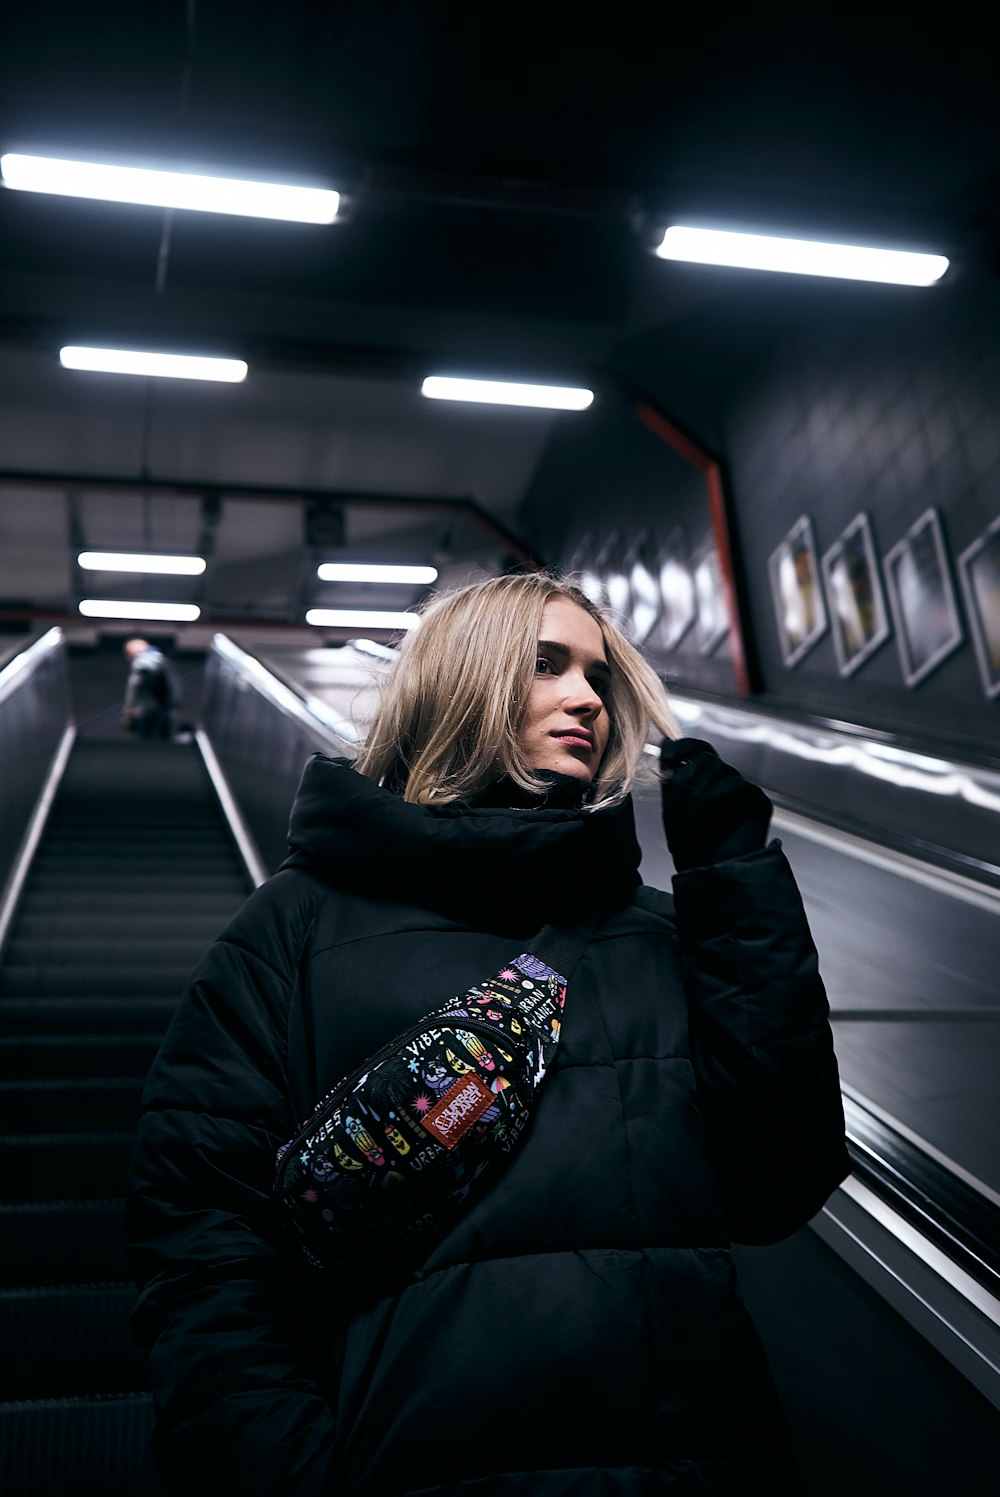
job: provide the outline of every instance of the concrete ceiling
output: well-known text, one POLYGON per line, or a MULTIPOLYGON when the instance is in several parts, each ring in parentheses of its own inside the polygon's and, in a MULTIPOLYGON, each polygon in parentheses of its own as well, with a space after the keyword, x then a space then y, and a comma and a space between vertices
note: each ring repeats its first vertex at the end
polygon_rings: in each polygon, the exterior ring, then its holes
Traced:
POLYGON ((209 549, 207 579, 189 589, 210 618, 296 626, 307 603, 335 601, 314 582, 308 515, 326 495, 344 520, 338 553, 371 559, 439 558, 448 575, 499 568, 518 555, 517 513, 553 426, 587 416, 442 405, 418 394, 427 372, 467 372, 587 383, 599 393, 636 348, 675 347, 696 360, 700 315, 733 331, 691 377, 725 389, 754 359, 763 323, 740 314, 760 291, 752 275, 669 265, 650 253, 666 222, 682 218, 938 247, 962 264, 994 269, 1000 144, 992 49, 975 29, 923 30, 911 10, 824 18, 783 7, 688 11, 646 6, 587 13, 558 6, 529 9, 272 0, 171 0, 139 5, 39 0, 5 19, 0 71, 0 148, 334 185, 345 194, 342 221, 323 228, 0 192, 0 618, 26 621, 71 614, 88 581, 74 564, 78 548, 209 549), (232 387, 73 373, 58 366, 57 349, 70 341, 236 354, 251 364, 247 383, 232 387))

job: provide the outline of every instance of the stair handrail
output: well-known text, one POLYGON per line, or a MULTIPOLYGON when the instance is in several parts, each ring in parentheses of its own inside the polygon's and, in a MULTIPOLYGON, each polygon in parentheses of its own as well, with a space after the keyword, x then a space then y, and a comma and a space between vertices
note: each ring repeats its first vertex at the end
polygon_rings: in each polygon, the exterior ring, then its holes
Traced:
POLYGON ((0 705, 5 700, 31 676, 48 655, 63 643, 64 633, 61 627, 53 626, 42 633, 24 648, 16 653, 0 669, 0 705))
POLYGON ((215 633, 210 646, 241 674, 245 680, 284 714, 320 741, 321 746, 342 753, 356 751, 358 736, 352 724, 337 714, 319 699, 282 679, 275 671, 223 633, 215 633))

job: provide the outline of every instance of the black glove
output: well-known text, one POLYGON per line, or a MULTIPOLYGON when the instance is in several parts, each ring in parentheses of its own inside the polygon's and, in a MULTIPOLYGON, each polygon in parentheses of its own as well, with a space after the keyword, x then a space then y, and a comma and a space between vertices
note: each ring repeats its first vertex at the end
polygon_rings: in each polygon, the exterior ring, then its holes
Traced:
POLYGON ((685 738, 678 740, 664 740, 660 751, 662 815, 668 845, 677 871, 717 863, 764 847, 773 806, 764 792, 719 758, 713 747, 704 740, 685 738))

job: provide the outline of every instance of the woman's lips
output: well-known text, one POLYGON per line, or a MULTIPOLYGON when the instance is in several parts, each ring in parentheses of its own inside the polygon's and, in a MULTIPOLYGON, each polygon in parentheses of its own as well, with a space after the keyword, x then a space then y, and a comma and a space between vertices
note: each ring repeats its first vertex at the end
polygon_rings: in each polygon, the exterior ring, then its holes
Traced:
POLYGON ((583 733, 558 733, 553 735, 560 743, 569 748, 581 749, 589 753, 593 752, 594 744, 592 739, 583 733))

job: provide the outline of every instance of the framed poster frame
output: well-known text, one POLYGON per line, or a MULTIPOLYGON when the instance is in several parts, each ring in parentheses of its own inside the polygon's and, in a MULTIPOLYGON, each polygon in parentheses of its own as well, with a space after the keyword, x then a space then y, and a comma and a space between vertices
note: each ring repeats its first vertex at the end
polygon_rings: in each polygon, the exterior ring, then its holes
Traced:
POLYGON ((822 557, 821 565, 839 673, 845 677, 854 674, 889 637, 890 629, 870 521, 865 512, 859 512, 822 557))
POLYGON ((998 516, 977 539, 958 556, 958 570, 984 692, 989 699, 1000 697, 1000 516, 998 516))
POLYGON ((930 507, 921 514, 901 539, 883 558, 882 565, 904 680, 908 687, 916 686, 962 643, 964 636, 951 576, 940 516, 936 508, 930 507))
POLYGON ((749 648, 753 638, 744 628, 743 614, 739 595, 734 538, 730 524, 727 486, 720 460, 705 444, 679 423, 651 404, 649 400, 619 379, 618 384, 639 419, 699 473, 702 478, 722 574, 728 620, 728 636, 734 687, 738 695, 748 698, 760 684, 758 665, 749 648))
POLYGON ((769 557, 768 568, 772 600, 783 662, 786 668, 794 667, 827 631, 828 623, 814 533, 810 517, 804 513, 792 526, 769 557), (797 605, 805 623, 799 635, 793 634, 788 624, 790 604, 797 605), (792 597, 787 596, 789 586, 793 589, 792 597))

